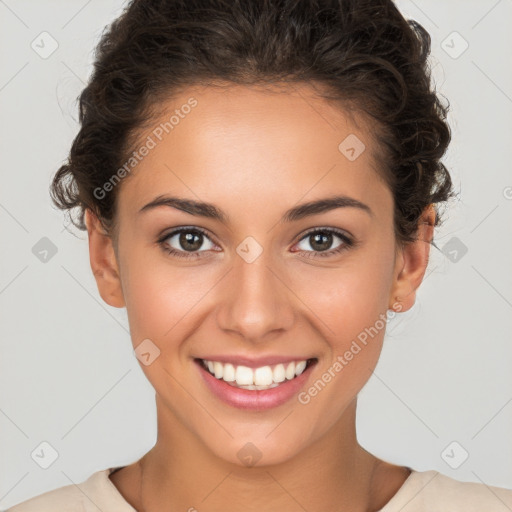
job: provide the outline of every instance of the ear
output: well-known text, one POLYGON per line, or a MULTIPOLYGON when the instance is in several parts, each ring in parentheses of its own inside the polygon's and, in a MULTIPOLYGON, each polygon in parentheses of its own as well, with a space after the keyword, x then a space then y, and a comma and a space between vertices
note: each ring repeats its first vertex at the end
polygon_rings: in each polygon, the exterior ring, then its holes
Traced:
POLYGON ((100 295, 105 302, 111 306, 121 308, 125 306, 118 264, 111 237, 105 231, 98 218, 88 207, 85 212, 85 223, 88 231, 90 263, 97 285, 100 295))
POLYGON ((392 309, 398 312, 403 312, 409 310, 414 305, 416 297, 416 291, 422 282, 428 263, 432 238, 434 233, 435 213, 432 203, 424 211, 419 221, 416 241, 407 244, 397 252, 393 285, 389 299, 392 309))

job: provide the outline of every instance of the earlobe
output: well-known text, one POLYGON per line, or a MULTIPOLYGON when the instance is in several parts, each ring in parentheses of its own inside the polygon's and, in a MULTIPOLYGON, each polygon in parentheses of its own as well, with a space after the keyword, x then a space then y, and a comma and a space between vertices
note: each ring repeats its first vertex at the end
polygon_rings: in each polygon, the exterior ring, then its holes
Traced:
POLYGON ((390 297, 391 308, 397 311, 407 311, 414 305, 416 297, 416 291, 422 282, 428 264, 430 252, 430 247, 434 232, 435 210, 431 204, 424 212, 419 221, 416 241, 406 244, 401 250, 396 262, 395 271, 395 278, 390 297))
POLYGON ((122 290, 119 268, 111 237, 105 231, 98 218, 90 209, 86 209, 85 214, 85 222, 87 229, 89 241, 89 252, 91 269, 95 278, 100 295, 105 302, 111 306, 121 308, 125 306, 124 296, 122 290))

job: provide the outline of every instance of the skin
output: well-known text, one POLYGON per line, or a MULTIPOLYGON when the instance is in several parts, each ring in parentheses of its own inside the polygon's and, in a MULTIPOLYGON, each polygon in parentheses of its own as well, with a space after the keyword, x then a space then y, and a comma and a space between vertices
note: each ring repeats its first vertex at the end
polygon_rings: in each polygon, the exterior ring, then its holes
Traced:
MULTIPOLYGON (((372 126, 318 97, 307 84, 285 91, 233 85, 226 88, 192 87, 164 105, 171 112, 193 96, 199 103, 140 163, 119 188, 117 241, 103 231, 97 218, 88 210, 86 215, 91 263, 101 297, 111 306, 127 309, 133 346, 148 338, 160 349, 160 355, 149 366, 140 365, 156 392, 158 436, 155 446, 144 456, 143 508, 139 496, 141 481, 140 465, 136 462, 111 475, 111 481, 136 510, 248 511, 277 510, 285 512, 337 510, 376 511, 386 504, 410 475, 408 468, 380 460, 359 445, 355 427, 357 395, 371 375, 381 353, 384 328, 306 405, 294 399, 266 411, 243 411, 223 403, 204 385, 192 358, 215 353, 318 357, 305 388, 310 387, 351 345, 361 331, 372 325, 400 299, 399 311, 411 309, 426 269, 433 232, 434 210, 427 208, 419 224, 418 241, 403 247, 397 245, 393 230, 393 196, 376 172, 378 149, 371 138, 372 126), (178 226, 196 226, 207 230, 197 259, 184 260, 167 254, 156 240, 178 226), (338 208, 293 222, 278 222, 285 210, 302 203, 334 195, 345 194, 369 205, 374 216, 354 207, 338 208), (213 203, 230 217, 229 225, 164 206, 139 214, 139 210, 161 193, 213 203), (320 258, 311 236, 303 235, 307 229, 329 227, 343 230, 359 243, 336 255, 320 258), (337 148, 348 134, 355 134, 367 148, 355 161, 349 161, 337 148), (235 250, 248 235, 257 240, 264 252, 249 264, 235 250), (236 453, 250 441, 263 454, 255 467, 244 466, 236 453)), ((188 254, 176 235, 166 243, 188 254)), ((344 244, 335 234, 328 249, 344 244)), ((165 109, 155 125, 170 118, 165 109)))

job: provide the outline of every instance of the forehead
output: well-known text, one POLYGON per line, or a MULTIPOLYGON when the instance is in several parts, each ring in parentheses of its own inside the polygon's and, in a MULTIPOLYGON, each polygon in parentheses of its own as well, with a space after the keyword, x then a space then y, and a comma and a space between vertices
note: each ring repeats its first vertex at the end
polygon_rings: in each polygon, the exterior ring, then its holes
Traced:
POLYGON ((166 193, 213 202, 232 202, 237 197, 241 206, 261 208, 262 203, 276 206, 296 203, 301 199, 312 200, 334 191, 348 194, 364 202, 389 200, 384 183, 378 178, 372 128, 365 118, 357 114, 350 115, 341 108, 320 98, 310 86, 268 88, 233 85, 226 87, 191 87, 160 105, 158 117, 145 129, 140 138, 143 144, 151 139, 151 148, 139 162, 120 192, 119 208, 138 209, 158 195, 166 193))

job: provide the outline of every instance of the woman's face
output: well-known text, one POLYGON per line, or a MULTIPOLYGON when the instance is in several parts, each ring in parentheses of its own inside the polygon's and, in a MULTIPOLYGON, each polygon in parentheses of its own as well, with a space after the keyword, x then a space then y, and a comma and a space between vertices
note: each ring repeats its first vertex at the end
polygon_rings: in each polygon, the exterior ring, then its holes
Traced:
MULTIPOLYGON (((133 344, 144 364, 140 365, 158 394, 159 414, 195 435, 217 456, 240 465, 246 452, 269 464, 287 460, 341 424, 343 413, 372 374, 382 348, 386 313, 399 289, 402 252, 395 253, 392 194, 375 172, 371 152, 376 150, 368 132, 318 97, 306 86, 283 92, 272 92, 234 85, 228 89, 194 88, 171 102, 162 117, 141 138, 149 148, 120 188, 118 207, 119 231, 117 251, 122 299, 112 305, 126 305, 133 344), (208 374, 197 361, 201 359, 259 367, 270 366, 271 376, 281 379, 277 364, 316 359, 297 380, 286 380, 270 391, 240 390, 208 374), (299 208, 306 204, 336 197, 359 202, 364 206, 299 208), (173 197, 189 201, 189 213, 164 202, 148 207, 154 200, 173 197), (181 234, 174 231, 181 227, 189 228, 181 234), (209 203, 209 208, 194 203, 209 203)), ((269 375, 268 368, 256 372, 264 381, 269 375)))

